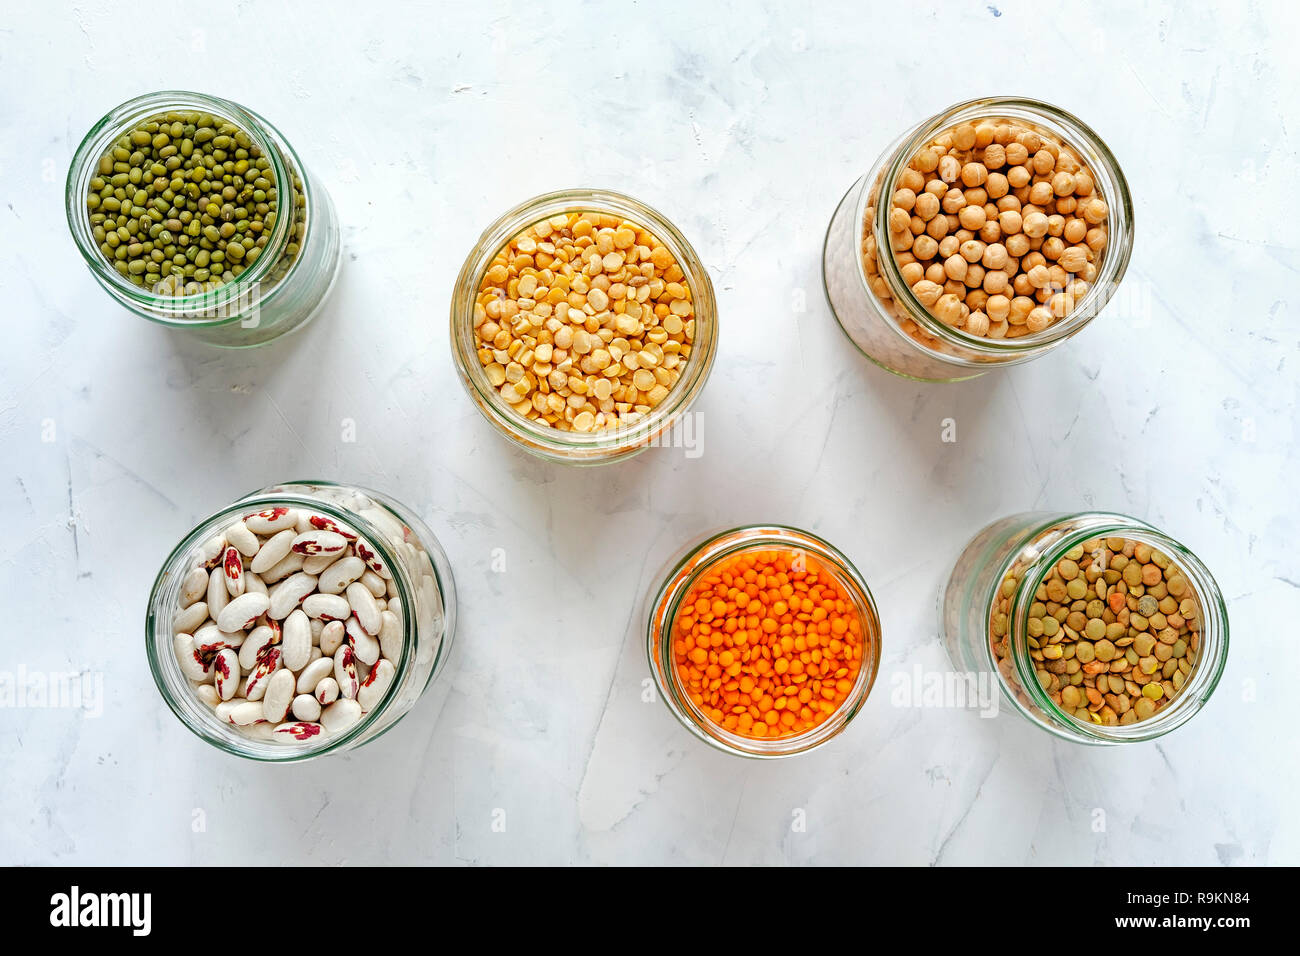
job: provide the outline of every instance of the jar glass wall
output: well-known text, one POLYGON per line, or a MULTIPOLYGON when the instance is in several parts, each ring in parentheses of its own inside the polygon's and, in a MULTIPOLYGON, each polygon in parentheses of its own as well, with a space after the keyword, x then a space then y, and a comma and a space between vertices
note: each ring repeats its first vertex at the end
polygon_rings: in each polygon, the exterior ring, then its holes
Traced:
MULTIPOLYGON (((1222 675, 1228 647, 1228 626, 1225 602, 1211 574, 1195 554, 1146 523, 1124 515, 1103 512, 1067 513, 1034 512, 1009 516, 992 523, 973 538, 958 558, 941 598, 942 633, 949 656, 956 670, 995 681, 1015 710, 1041 728, 1070 741, 1093 744, 1116 744, 1154 739, 1184 724, 1207 702, 1222 675), (1095 560, 1099 571, 1118 563, 1104 560, 1110 545, 1123 540, 1145 547, 1178 571, 1196 608, 1195 616, 1185 624, 1187 653, 1195 658, 1189 671, 1177 678, 1181 686, 1152 716, 1129 723, 1107 724, 1096 718, 1083 719, 1070 706, 1062 701, 1062 689, 1072 682, 1079 688, 1081 668, 1122 679, 1132 676, 1123 656, 1132 650, 1137 620, 1128 618, 1126 604, 1117 602, 1125 627, 1116 632, 1114 664, 1107 664, 1111 652, 1094 658, 1090 641, 1086 664, 1074 650, 1069 633, 1045 637, 1032 619, 1044 620, 1042 583, 1063 561, 1080 570, 1090 589, 1097 575, 1088 571, 1095 560), (1045 650, 1054 643, 1065 652, 1045 657, 1045 650)), ((1096 595, 1090 590, 1082 596, 1090 600, 1096 595)))
POLYGON ((845 334, 873 363, 905 377, 928 381, 954 381, 977 376, 991 368, 1019 363, 1045 354, 1085 327, 1111 299, 1127 268, 1133 242, 1133 210, 1127 182, 1114 155, 1094 131, 1066 111, 1036 100, 999 97, 962 102, 918 124, 889 146, 871 169, 848 190, 829 223, 823 250, 823 278, 830 306, 845 334), (1074 300, 1071 310, 1041 332, 999 338, 973 334, 940 319, 913 292, 894 257, 891 244, 891 200, 917 152, 941 135, 961 125, 1010 123, 1068 147, 1085 166, 1108 208, 1103 226, 1108 238, 1085 294, 1074 300))
MULTIPOLYGON (((224 347, 247 347, 263 344, 305 324, 317 313, 333 287, 341 259, 340 231, 330 196, 278 130, 255 112, 228 100, 193 92, 167 91, 142 95, 117 107, 94 125, 76 150, 66 180, 65 205, 69 228, 86 264, 101 287, 129 311, 170 328, 184 329, 203 342, 224 347), (277 202, 254 261, 243 257, 238 276, 215 286, 216 256, 199 245, 201 217, 209 215, 213 235, 233 227, 233 203, 249 203, 247 182, 229 184, 231 206, 210 214, 186 209, 187 221, 167 222, 150 202, 109 236, 100 235, 105 206, 87 207, 93 184, 142 191, 144 184, 128 179, 125 158, 114 164, 111 151, 139 125, 168 116, 185 126, 200 118, 232 125, 248 137, 250 157, 266 157, 272 184, 264 193, 277 202), (147 243, 155 249, 134 249, 141 272, 130 271, 124 250, 147 243), (163 242, 175 247, 170 258, 162 253, 163 242)), ((196 189, 193 181, 181 189, 196 189)), ((174 169, 162 175, 176 177, 174 169)))
POLYGON ((457 610, 456 590, 450 564, 435 536, 412 511, 387 496, 366 489, 314 480, 275 485, 244 497, 201 522, 178 545, 163 564, 150 595, 146 620, 146 651, 153 676, 166 704, 188 729, 212 745, 235 755, 265 761, 290 762, 351 749, 376 738, 404 716, 446 665, 455 631, 457 610), (351 529, 370 545, 391 576, 387 581, 387 609, 397 615, 400 629, 400 653, 393 662, 396 671, 387 693, 348 729, 300 741, 273 738, 270 725, 260 725, 267 733, 237 727, 219 719, 213 709, 196 695, 196 687, 182 671, 173 644, 183 582, 207 543, 246 516, 279 506, 313 513, 351 529))
POLYGON ((533 454, 549 460, 578 464, 596 464, 624 459, 649 447, 671 441, 671 430, 687 412, 703 388, 713 365, 718 333, 716 307, 712 283, 698 255, 677 228, 657 211, 630 197, 608 190, 570 189, 535 197, 509 210, 486 229, 464 263, 457 280, 450 309, 450 338, 454 363, 465 390, 481 414, 504 436, 533 454), (670 251, 689 288, 694 310, 694 335, 685 368, 662 401, 633 424, 588 432, 566 431, 523 416, 504 399, 489 378, 479 357, 475 331, 477 295, 492 262, 508 242, 529 228, 558 215, 591 212, 619 217, 653 233, 670 251))
POLYGON ((646 646, 649 663, 660 696, 670 711, 693 736, 729 754, 759 758, 778 758, 804 753, 827 743, 844 729, 865 703, 877 674, 880 657, 880 623, 877 608, 865 581, 845 555, 817 536, 788 526, 745 526, 711 534, 667 563, 661 584, 648 596, 646 646), (683 603, 699 581, 733 557, 746 554, 770 552, 774 549, 803 556, 805 567, 811 572, 828 574, 847 597, 861 626, 862 650, 857 675, 832 714, 814 728, 791 736, 759 738, 727 729, 703 712, 680 677, 674 645, 674 629, 684 608, 683 603))

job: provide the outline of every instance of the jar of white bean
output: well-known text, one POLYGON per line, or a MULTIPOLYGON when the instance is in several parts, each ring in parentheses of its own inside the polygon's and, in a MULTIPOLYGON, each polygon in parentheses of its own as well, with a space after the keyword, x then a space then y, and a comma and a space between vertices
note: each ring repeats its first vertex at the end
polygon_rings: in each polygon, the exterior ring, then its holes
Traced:
MULTIPOLYGON (((1114 155, 1094 131, 1066 111, 1032 99, 988 98, 962 102, 918 124, 895 141, 843 198, 830 221, 823 251, 823 277, 830 306, 847 336, 871 361, 896 374, 923 381, 956 381, 1043 355, 1082 329, 1112 299, 1127 268, 1133 241, 1133 210, 1127 182, 1114 155)), ((1120 320, 1137 315, 1143 303, 1121 308, 1120 320)))
POLYGON ((1194 553, 1143 521, 1120 514, 1096 512, 1066 514, 1035 512, 1007 516, 982 529, 961 552, 944 588, 941 605, 943 638, 954 669, 993 703, 1006 703, 1039 727, 1069 741, 1092 744, 1116 744, 1152 740, 1182 725, 1198 712, 1216 688, 1227 660, 1228 625, 1225 601, 1212 575, 1194 553))
POLYGON ((428 527, 410 509, 374 491, 319 481, 302 481, 274 486, 244 497, 201 522, 177 546, 162 567, 151 594, 146 621, 146 650, 155 681, 169 708, 196 735, 229 753, 266 761, 294 761, 353 748, 383 733, 405 714, 445 666, 455 629, 456 592, 448 559, 428 527))
POLYGON ((567 463, 596 464, 623 459, 650 447, 674 447, 692 423, 684 419, 711 372, 718 336, 715 299, 710 277, 687 239, 660 213, 631 197, 605 190, 571 189, 535 197, 506 212, 484 231, 461 268, 451 304, 450 335, 453 358, 463 386, 480 413, 504 436, 538 457, 567 463))

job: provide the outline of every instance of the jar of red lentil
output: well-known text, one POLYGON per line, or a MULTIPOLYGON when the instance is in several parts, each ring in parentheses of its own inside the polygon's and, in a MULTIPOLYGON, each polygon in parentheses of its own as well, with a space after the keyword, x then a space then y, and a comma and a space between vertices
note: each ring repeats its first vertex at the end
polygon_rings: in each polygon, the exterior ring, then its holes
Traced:
POLYGON ((96 281, 116 301, 134 314, 216 346, 238 348, 261 345, 305 325, 318 313, 334 287, 341 260, 340 234, 334 207, 327 191, 276 127, 253 110, 223 98, 193 92, 165 91, 139 96, 113 109, 93 126, 78 146, 67 175, 65 202, 68 225, 77 246, 96 281), (154 184, 140 174, 144 148, 130 139, 149 130, 176 134, 149 173, 166 191, 149 193, 154 184), (195 139, 218 143, 221 136, 231 139, 229 148, 207 156, 206 174, 182 165, 200 155, 195 139), (214 237, 245 237, 245 243, 215 251, 204 247, 205 229, 214 237), (223 205, 207 211, 194 206, 205 194, 223 205), (204 193, 199 185, 225 182, 221 192, 204 193), (230 171, 215 172, 218 157, 230 171), (185 206, 172 220, 173 206, 185 206))
POLYGON ((984 528, 963 550, 944 589, 941 608, 945 645, 955 669, 998 684, 1006 701, 1021 715, 1058 737, 1087 744, 1118 744, 1155 739, 1184 724, 1205 705, 1221 678, 1228 649, 1228 624, 1224 598, 1209 571, 1193 552, 1146 523, 1119 513, 1033 513, 1011 515, 984 528))
POLYGON ((713 534, 669 563, 662 583, 650 598, 646 639, 650 667, 660 694, 670 711, 694 736, 729 754, 766 758, 790 756, 820 747, 843 730, 863 705, 876 678, 880 654, 880 618, 868 586, 847 557, 821 538, 794 528, 773 525, 741 527, 713 534))
POLYGON ((1086 326, 1112 298, 1127 268, 1133 241, 1133 211, 1128 185, 1113 153, 1093 130, 1065 110, 1031 99, 998 97, 962 102, 918 124, 895 141, 842 199, 829 224, 823 250, 823 277, 830 305, 845 334, 873 362, 898 375, 924 381, 953 381, 976 377, 992 367, 1020 363, 1047 353, 1086 326))
POLYGON ((507 211, 484 231, 459 272, 450 310, 450 338, 454 363, 465 390, 481 414, 504 436, 538 457, 567 463, 596 464, 624 459, 646 448, 683 445, 684 417, 703 388, 713 365, 718 333, 714 293, 709 276, 693 247, 667 218, 636 199, 608 190, 570 189, 537 196, 507 211))

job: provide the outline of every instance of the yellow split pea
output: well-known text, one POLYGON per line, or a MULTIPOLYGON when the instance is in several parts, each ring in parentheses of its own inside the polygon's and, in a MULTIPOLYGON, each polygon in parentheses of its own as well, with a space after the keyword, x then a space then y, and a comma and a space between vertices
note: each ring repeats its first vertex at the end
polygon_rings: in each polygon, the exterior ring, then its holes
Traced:
POLYGON ((477 354, 489 382, 518 414, 561 431, 590 432, 634 424, 668 397, 690 356, 695 332, 695 314, 690 287, 672 252, 646 228, 615 215, 592 211, 559 214, 529 227, 510 240, 496 255, 479 284, 475 308, 477 354))

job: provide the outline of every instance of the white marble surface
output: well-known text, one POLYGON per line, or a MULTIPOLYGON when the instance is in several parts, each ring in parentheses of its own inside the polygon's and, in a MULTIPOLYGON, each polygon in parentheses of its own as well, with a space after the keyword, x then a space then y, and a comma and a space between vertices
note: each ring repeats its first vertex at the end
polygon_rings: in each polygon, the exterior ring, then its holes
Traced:
POLYGON ((1298 233, 1294 214, 1300 93, 1294 4, 1048 6, 1000 0, 995 4, 792 5, 483 3, 442 9, 337 3, 227 6, 225 24, 177 31, 140 56, 142 21, 112 4, 18 5, 0 27, 0 316, 0 446, 3 526, 1 672, 87 671, 102 683, 102 709, 0 708, 0 863, 1058 863, 1300 863, 1291 664, 1300 582, 1295 553, 1298 233), (1149 315, 1135 323, 1106 314, 1066 347, 1035 363, 957 386, 915 385, 878 371, 846 346, 820 291, 820 239, 838 197, 900 130, 962 97, 1002 92, 1034 94, 1081 114, 1121 157, 1137 205, 1137 242, 1127 281, 1150 295, 1149 315), (420 510, 451 555, 461 596, 461 626, 449 672, 391 734, 349 755, 285 769, 253 765, 216 752, 185 731, 159 701, 143 656, 142 623, 148 587, 170 547, 198 519, 243 492, 298 476, 342 479, 385 490, 420 510), (604 185, 632 193, 665 211, 694 243, 714 276, 723 326, 716 368, 698 406, 706 424, 701 458, 666 449, 595 471, 543 464, 513 449, 480 419, 454 379, 445 328, 450 287, 474 236, 506 207, 534 193, 569 185, 604 185), (935 594, 961 544, 986 521, 1013 510, 1094 506, 1141 515, 1189 544, 1215 572, 1230 603, 1234 643, 1218 695, 1195 721, 1158 744, 1099 750, 1054 741, 1013 716, 894 706, 895 677, 946 665, 936 631, 935 594), (121 311, 92 282, 62 221, 63 179, 71 152, 90 123, 130 95, 165 87, 203 89, 249 103, 276 122, 332 192, 344 228, 345 266, 328 310, 303 334, 248 355, 206 349, 121 311), (693 741, 658 701, 645 703, 641 600, 662 560, 689 540, 722 523, 787 522, 820 532, 852 556, 872 586, 884 619, 884 657, 876 691, 847 733, 807 758, 763 764, 727 757, 693 741), (945 43, 958 43, 973 80, 957 84, 945 43), (957 419, 958 442, 940 442, 945 417, 957 419), (356 420, 356 442, 341 441, 343 419, 356 420))

